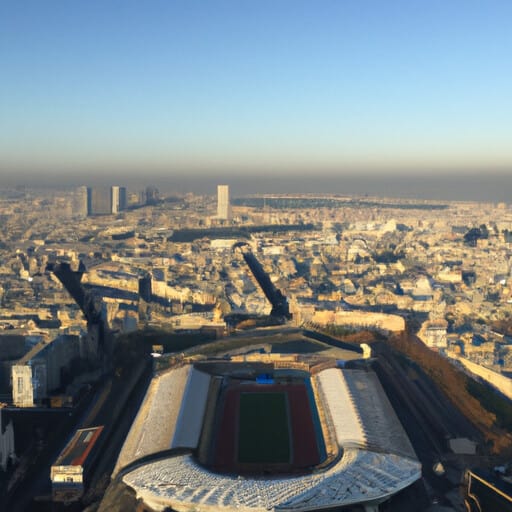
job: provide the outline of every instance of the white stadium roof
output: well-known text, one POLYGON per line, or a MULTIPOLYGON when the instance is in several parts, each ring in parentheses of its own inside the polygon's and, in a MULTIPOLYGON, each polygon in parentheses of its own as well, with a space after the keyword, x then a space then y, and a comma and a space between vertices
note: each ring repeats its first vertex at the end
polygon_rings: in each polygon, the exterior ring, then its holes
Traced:
MULTIPOLYGON (((190 453, 164 457, 156 454, 155 459, 121 472, 123 482, 135 490, 138 497, 155 510, 164 510, 167 506, 178 511, 211 511, 215 510, 262 511, 308 511, 383 500, 408 486, 421 477, 421 465, 375 374, 367 371, 330 368, 312 376, 319 391, 320 400, 341 453, 329 466, 306 475, 296 476, 247 477, 214 473, 200 465, 190 453)), ((168 392, 169 386, 163 385, 164 393, 154 389, 148 395, 128 437, 118 462, 118 468, 142 456, 172 447, 181 447, 176 442, 180 414, 193 414, 196 427, 201 424, 209 382, 204 373, 186 367, 174 370, 156 378, 171 382, 178 388, 181 401, 199 404, 192 412, 176 405, 176 393, 168 392), (165 435, 161 430, 156 436, 151 433, 159 411, 167 411, 170 406, 173 401, 172 420, 165 435), (144 438, 154 439, 148 446, 144 438)), ((184 447, 193 448, 188 437, 184 447)), ((154 427, 161 429, 161 421, 154 427)), ((194 441, 197 445, 198 437, 194 434, 194 441)))

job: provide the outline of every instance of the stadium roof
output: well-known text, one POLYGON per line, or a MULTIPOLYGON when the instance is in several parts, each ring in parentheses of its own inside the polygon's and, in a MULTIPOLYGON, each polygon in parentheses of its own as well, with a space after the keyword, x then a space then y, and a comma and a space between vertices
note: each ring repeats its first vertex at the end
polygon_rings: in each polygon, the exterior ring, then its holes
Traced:
MULTIPOLYGON (((326 413, 328 428, 339 450, 338 455, 326 467, 318 468, 306 475, 255 477, 221 474, 208 470, 197 462, 192 452, 167 455, 157 453, 170 448, 180 448, 171 441, 177 439, 176 430, 181 413, 175 407, 172 423, 164 422, 167 435, 158 434, 158 442, 149 449, 141 448, 145 437, 151 437, 153 428, 162 429, 162 422, 154 425, 151 419, 152 399, 158 398, 158 411, 168 406, 179 397, 165 400, 165 393, 153 390, 149 392, 140 413, 144 419, 144 432, 131 431, 126 443, 127 452, 131 453, 129 462, 133 461, 133 455, 146 456, 145 461, 120 471, 123 482, 135 490, 138 497, 155 510, 164 510, 167 506, 179 511, 194 510, 198 511, 227 510, 258 511, 269 510, 298 512, 333 508, 359 503, 369 503, 381 501, 410 485, 421 476, 421 465, 375 374, 369 371, 328 368, 310 377, 318 391, 319 405, 326 413), (147 457, 152 452, 155 457, 147 457)), ((198 384, 194 379, 204 380, 203 373, 186 367, 174 370, 156 379, 165 379, 162 390, 172 381, 178 385, 182 410, 188 401, 203 404, 207 393, 207 386, 198 384)), ((199 412, 194 421, 203 421, 199 412)), ((194 448, 189 441, 186 448, 194 448)), ((118 470, 125 465, 118 462, 118 470)))
POLYGON ((280 511, 310 511, 381 500, 405 488, 420 477, 421 469, 418 461, 389 454, 384 454, 352 448, 345 451, 336 464, 325 471, 302 476, 271 478, 245 478, 235 475, 222 475, 211 472, 199 465, 190 454, 167 458, 150 463, 131 471, 123 477, 123 481, 135 490, 138 497, 155 510, 162 510, 170 506, 176 511, 186 510, 209 511, 213 510, 280 511))

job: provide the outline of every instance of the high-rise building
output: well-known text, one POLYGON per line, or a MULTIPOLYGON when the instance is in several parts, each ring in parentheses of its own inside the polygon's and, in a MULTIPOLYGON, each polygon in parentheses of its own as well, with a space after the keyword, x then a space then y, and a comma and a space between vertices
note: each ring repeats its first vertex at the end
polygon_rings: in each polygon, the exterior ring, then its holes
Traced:
POLYGON ((74 190, 72 200, 72 215, 78 217, 82 218, 86 216, 88 211, 87 204, 88 204, 87 197, 88 199, 87 188, 84 186, 80 186, 74 190))
POLYGON ((229 185, 218 185, 217 190, 217 198, 218 202, 217 205, 217 215, 218 219, 225 220, 229 220, 231 217, 231 212, 229 194, 229 185))
POLYGON ((87 213, 89 216, 94 215, 106 215, 118 213, 118 212, 127 208, 127 196, 125 187, 113 186, 111 187, 87 187, 87 213))
POLYGON ((112 191, 110 187, 87 187, 87 213, 89 216, 94 215, 107 215, 112 213, 112 191))
POLYGON ((145 190, 145 204, 148 205, 154 205, 158 203, 159 199, 159 192, 157 188, 152 186, 148 186, 145 190))
POLYGON ((119 211, 119 194, 120 196, 119 186, 114 186, 112 187, 111 188, 111 197, 112 195, 111 205, 112 213, 118 213, 119 211))
POLYGON ((126 210, 128 206, 128 197, 126 187, 119 187, 119 201, 118 210, 121 211, 126 210))

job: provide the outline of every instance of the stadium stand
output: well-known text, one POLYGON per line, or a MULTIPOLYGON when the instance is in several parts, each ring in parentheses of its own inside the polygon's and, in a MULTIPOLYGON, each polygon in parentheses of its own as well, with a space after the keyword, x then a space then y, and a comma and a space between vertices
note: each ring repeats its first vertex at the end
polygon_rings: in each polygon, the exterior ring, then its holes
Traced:
POLYGON ((349 391, 364 429, 367 446, 380 451, 416 458, 416 454, 401 424, 398 420, 390 403, 377 377, 374 373, 357 370, 342 370, 349 391))
POLYGON ((344 375, 341 370, 333 368, 322 371, 315 377, 318 381, 324 398, 333 422, 337 440, 340 447, 366 447, 366 437, 353 398, 349 391, 344 375))
POLYGON ((192 370, 192 366, 184 366, 167 372, 152 380, 143 403, 139 411, 118 458, 114 473, 134 460, 169 448, 175 433, 177 420, 182 403, 183 396, 189 375, 192 370))
POLYGON ((211 376, 193 368, 188 374, 187 382, 181 403, 182 404, 176 424, 175 431, 170 447, 173 448, 196 448, 199 442, 210 382, 211 376))

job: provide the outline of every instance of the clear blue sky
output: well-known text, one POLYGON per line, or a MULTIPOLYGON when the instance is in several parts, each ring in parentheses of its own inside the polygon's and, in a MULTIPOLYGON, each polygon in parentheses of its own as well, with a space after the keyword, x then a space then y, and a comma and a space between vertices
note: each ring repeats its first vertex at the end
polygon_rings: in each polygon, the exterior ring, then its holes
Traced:
POLYGON ((434 0, 309 0, 198 1, 187 0, 0 0, 0 176, 11 173, 144 172, 149 174, 181 173, 299 173, 399 172, 416 173, 490 169, 512 173, 512 1, 434 0))

